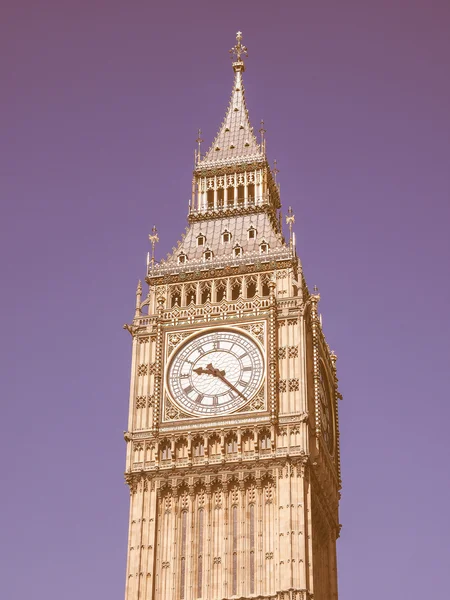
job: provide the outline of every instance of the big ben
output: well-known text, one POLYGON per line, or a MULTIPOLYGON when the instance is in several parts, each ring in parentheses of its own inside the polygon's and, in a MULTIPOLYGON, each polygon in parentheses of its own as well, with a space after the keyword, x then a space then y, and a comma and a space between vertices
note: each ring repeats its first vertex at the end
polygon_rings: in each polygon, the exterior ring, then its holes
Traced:
MULTIPOLYGON (((216 137, 207 152, 196 151, 186 233, 167 259, 157 262, 152 250, 145 277, 148 293, 138 283, 134 319, 126 327, 132 337, 132 365, 126 445, 126 480, 130 489, 129 533, 125 600, 338 600, 336 546, 340 528, 338 513, 340 478, 336 357, 325 340, 318 310, 319 294, 307 286, 296 249, 293 211, 285 213, 289 238, 284 238, 277 171, 267 161, 263 124, 256 137, 246 106, 243 79, 247 52, 239 31, 232 52, 233 83, 230 101, 216 137)), ((158 236, 154 229, 150 236, 153 250, 158 236)))

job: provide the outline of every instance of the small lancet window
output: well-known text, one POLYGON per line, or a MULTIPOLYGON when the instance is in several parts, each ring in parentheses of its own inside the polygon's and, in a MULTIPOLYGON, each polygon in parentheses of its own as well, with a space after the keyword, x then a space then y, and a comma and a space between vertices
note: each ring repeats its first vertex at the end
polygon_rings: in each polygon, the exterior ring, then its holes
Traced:
POLYGON ((255 239, 256 237, 257 230, 252 226, 248 229, 248 239, 255 239))
POLYGON ((244 145, 245 147, 249 147, 250 145, 248 141, 246 141, 244 145))
POLYGON ((229 132, 230 130, 227 126, 225 129, 225 132, 229 132))
POLYGON ((178 257, 178 262, 179 264, 183 264, 186 263, 187 259, 187 255, 183 253, 181 253, 178 257))
POLYGON ((230 149, 234 149, 235 147, 234 143, 233 145, 232 143, 230 146, 230 149))
POLYGON ((239 128, 241 130, 245 129, 244 128, 244 125, 241 124, 239 128))
POLYGON ((222 239, 223 243, 229 243, 231 240, 231 234, 229 231, 225 230, 222 235, 222 239))
POLYGON ((197 237, 197 244, 198 246, 202 246, 205 245, 206 238, 205 237, 203 234, 199 234, 197 237))
POLYGON ((218 146, 216 146, 215 149, 215 151, 220 151, 220 147, 218 146))
POLYGON ((237 257, 242 255, 243 251, 242 247, 237 245, 233 248, 233 255, 237 257))
POLYGON ((262 241, 260 245, 260 253, 267 253, 269 249, 269 244, 267 242, 263 241, 262 241))

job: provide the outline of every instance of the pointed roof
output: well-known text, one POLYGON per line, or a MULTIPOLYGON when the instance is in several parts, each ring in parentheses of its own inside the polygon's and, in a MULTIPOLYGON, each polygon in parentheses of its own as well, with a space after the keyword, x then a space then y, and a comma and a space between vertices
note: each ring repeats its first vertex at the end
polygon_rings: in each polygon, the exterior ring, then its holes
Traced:
POLYGON ((197 162, 197 167, 201 168, 231 164, 235 162, 264 160, 264 151, 254 135, 250 121, 245 99, 245 92, 243 82, 244 63, 242 59, 242 54, 248 55, 246 47, 241 45, 242 34, 238 31, 236 44, 230 51, 236 59, 233 63, 234 79, 231 97, 226 112, 225 117, 211 146, 204 156, 197 162))

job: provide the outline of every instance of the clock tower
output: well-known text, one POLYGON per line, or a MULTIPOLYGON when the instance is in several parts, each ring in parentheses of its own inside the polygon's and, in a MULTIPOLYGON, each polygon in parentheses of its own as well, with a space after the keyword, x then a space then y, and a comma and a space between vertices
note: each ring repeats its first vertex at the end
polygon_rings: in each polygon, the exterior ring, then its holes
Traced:
POLYGON ((217 135, 206 153, 201 154, 199 134, 186 233, 166 260, 154 261, 155 228, 149 237, 153 247, 145 278, 149 292, 144 296, 139 281, 133 323, 124 326, 132 335, 132 362, 125 476, 130 489, 126 600, 248 600, 337 600, 336 542, 340 528, 338 514, 340 479, 336 356, 325 342, 318 310, 319 294, 308 289, 295 245, 293 212, 288 211, 289 240, 283 236, 280 196, 276 168, 271 169, 266 156, 263 124, 258 141, 250 124, 243 87, 245 49, 240 31, 232 53, 234 77, 230 101, 217 135))

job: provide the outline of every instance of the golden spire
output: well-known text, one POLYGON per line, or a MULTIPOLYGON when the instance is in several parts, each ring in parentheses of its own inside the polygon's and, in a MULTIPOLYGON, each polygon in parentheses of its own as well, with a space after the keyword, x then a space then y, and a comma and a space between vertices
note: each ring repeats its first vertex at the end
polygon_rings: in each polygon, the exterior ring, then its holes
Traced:
POLYGON ((251 126, 245 99, 243 80, 244 65, 243 56, 248 56, 247 48, 242 43, 242 33, 238 32, 236 36, 236 45, 229 51, 233 61, 234 79, 231 96, 224 119, 212 144, 202 158, 197 151, 197 169, 225 164, 229 164, 234 161, 240 163, 245 160, 263 160, 265 143, 259 145, 251 126))
POLYGON ((242 67, 240 70, 244 71, 245 69, 244 64, 242 59, 242 55, 248 57, 248 52, 247 47, 241 44, 242 36, 242 32, 238 31, 236 35, 236 45, 231 48, 229 52, 233 61, 233 67, 236 71, 236 66, 242 67))

